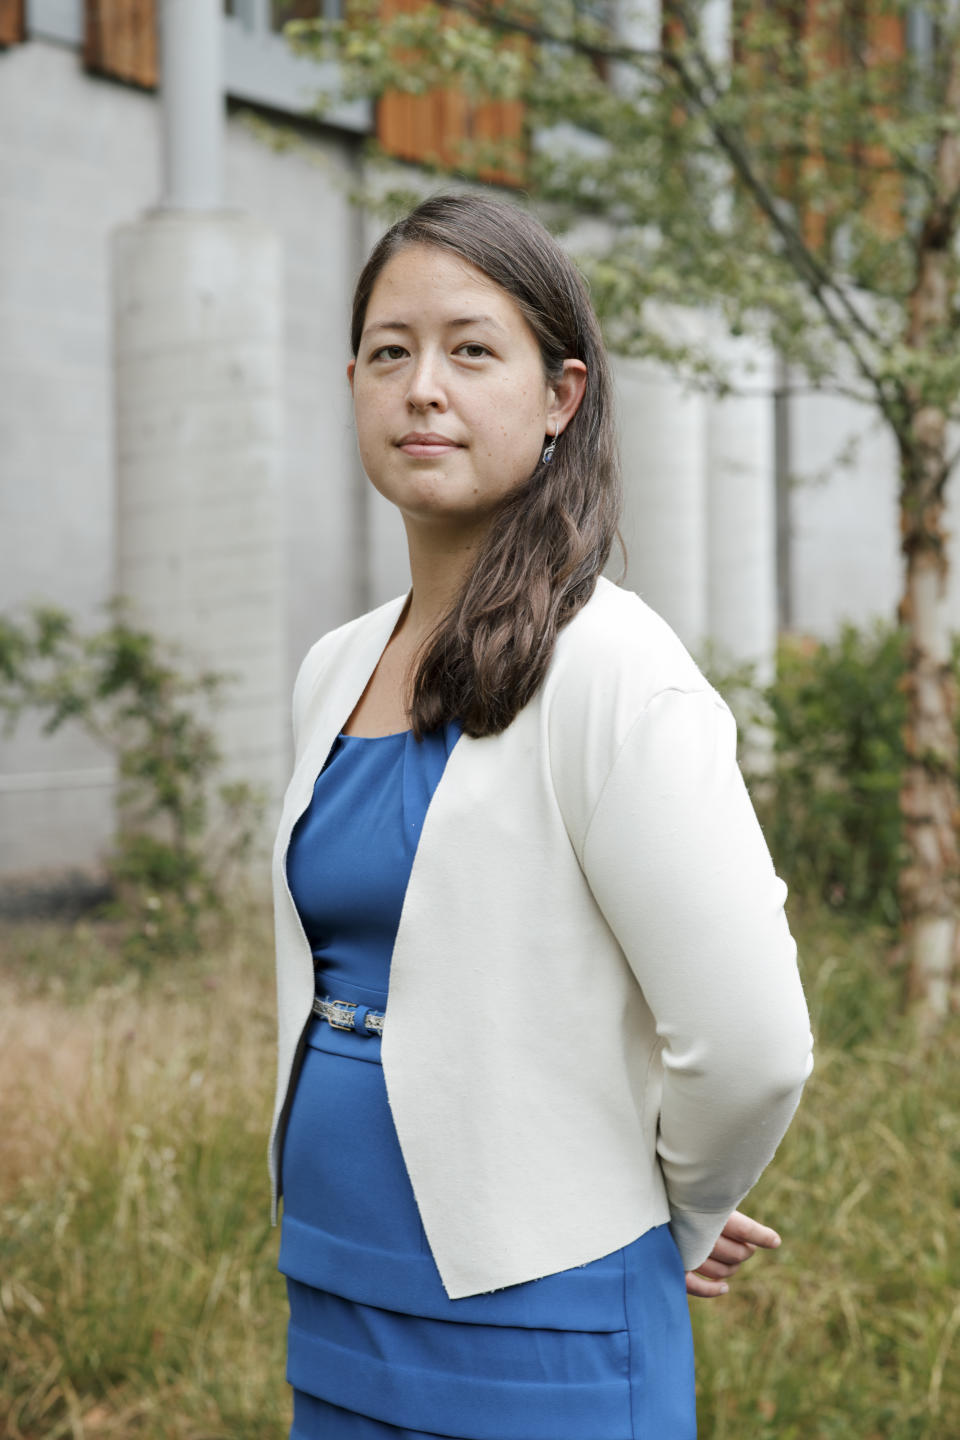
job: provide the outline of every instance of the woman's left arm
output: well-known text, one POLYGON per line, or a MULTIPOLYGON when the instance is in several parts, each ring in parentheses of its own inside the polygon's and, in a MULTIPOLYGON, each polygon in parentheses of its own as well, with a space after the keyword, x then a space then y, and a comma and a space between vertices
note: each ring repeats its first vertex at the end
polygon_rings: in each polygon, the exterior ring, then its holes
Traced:
POLYGON ((623 739, 586 828, 581 859, 589 884, 635 975, 653 1015, 661 1045, 662 1075, 658 1154, 667 1189, 673 1231, 688 1271, 701 1270, 739 1203, 769 1161, 790 1121, 812 1063, 809 1023, 796 965, 796 950, 782 909, 787 887, 777 877, 736 762, 736 732, 732 716, 716 692, 706 689, 660 691, 650 700, 623 739))
POLYGON ((738 1210, 731 1215, 708 1258, 695 1270, 686 1272, 686 1287, 688 1294, 702 1298, 714 1298, 728 1293, 728 1281, 736 1274, 741 1264, 752 1256, 758 1248, 775 1249, 781 1245, 781 1238, 773 1228, 765 1226, 738 1210))

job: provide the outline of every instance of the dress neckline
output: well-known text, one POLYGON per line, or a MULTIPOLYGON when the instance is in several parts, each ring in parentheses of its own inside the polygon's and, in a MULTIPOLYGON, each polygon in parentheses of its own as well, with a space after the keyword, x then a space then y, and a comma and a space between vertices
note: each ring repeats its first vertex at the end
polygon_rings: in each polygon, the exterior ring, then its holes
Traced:
POLYGON ((340 732, 338 738, 342 740, 350 740, 373 741, 392 740, 405 737, 413 733, 411 729, 407 729, 399 732, 391 732, 383 735, 369 736, 348 734, 342 731, 340 732))

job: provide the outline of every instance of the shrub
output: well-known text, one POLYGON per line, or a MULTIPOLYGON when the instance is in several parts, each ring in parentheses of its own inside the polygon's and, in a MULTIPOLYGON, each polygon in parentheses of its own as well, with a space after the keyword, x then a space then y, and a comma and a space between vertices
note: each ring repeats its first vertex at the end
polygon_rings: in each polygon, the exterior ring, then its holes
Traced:
MULTIPOLYGON (((899 798, 904 762, 906 636, 901 629, 878 623, 865 631, 847 624, 833 641, 823 642, 787 635, 779 643, 776 679, 768 686, 760 685, 750 665, 730 668, 709 652, 701 663, 737 715, 741 739, 741 762, 776 863, 796 893, 892 928, 899 924, 898 876, 905 859, 899 798)), ((960 637, 953 653, 954 670, 960 681, 960 637)))
POLYGON ((903 858, 899 797, 904 760, 903 730, 906 704, 901 682, 906 661, 903 632, 883 625, 864 632, 847 625, 834 641, 820 644, 788 638, 780 645, 776 681, 763 693, 773 730, 773 786, 769 797, 759 788, 768 838, 779 867, 796 887, 821 897, 826 903, 895 924, 899 917, 897 879, 903 858))
POLYGON ((122 601, 109 605, 109 623, 101 630, 84 636, 65 612, 49 605, 36 607, 23 622, 0 618, 0 712, 5 712, 9 731, 26 709, 41 715, 45 733, 54 733, 69 721, 79 725, 117 759, 119 830, 114 853, 106 859, 113 887, 111 914, 122 923, 127 958, 144 970, 158 957, 199 947, 202 918, 222 909, 226 876, 249 853, 261 807, 259 797, 245 784, 217 782, 221 760, 212 729, 203 713, 219 700, 226 677, 208 670, 194 675, 174 665, 175 652, 154 635, 129 623, 122 601))

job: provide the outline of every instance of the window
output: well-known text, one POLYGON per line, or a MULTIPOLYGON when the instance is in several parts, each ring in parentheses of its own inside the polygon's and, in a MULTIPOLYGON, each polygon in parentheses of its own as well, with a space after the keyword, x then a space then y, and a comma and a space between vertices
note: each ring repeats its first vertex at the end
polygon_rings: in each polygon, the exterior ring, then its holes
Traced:
POLYGON ((341 0, 271 0, 271 28, 275 31, 280 31, 289 20, 300 19, 318 19, 335 20, 342 17, 343 5, 341 0))
MULTIPOLYGON (((785 65, 780 55, 735 48, 733 64, 744 66, 751 88, 803 84, 800 68, 803 63, 818 63, 823 74, 854 72, 878 73, 904 56, 906 35, 903 18, 880 0, 852 0, 840 12, 824 11, 815 0, 775 0, 774 4, 763 5, 760 0, 735 0, 741 35, 756 13, 774 14, 792 41, 785 65), (804 58, 800 46, 809 47, 804 58)), ((814 115, 801 119, 791 147, 779 139, 780 152, 773 161, 780 190, 791 196, 800 211, 803 234, 813 248, 823 247, 844 217, 813 204, 805 197, 818 176, 829 166, 836 163, 852 176, 850 193, 860 211, 869 216, 876 229, 891 236, 899 232, 902 197, 900 180, 889 165, 889 154, 873 140, 850 140, 841 154, 832 157, 814 115)))
MULTIPOLYGON (((521 184, 526 152, 525 114, 522 102, 502 100, 473 103, 459 90, 445 89, 425 95, 387 93, 374 108, 367 101, 335 102, 324 112, 326 122, 364 135, 374 128, 385 154, 416 163, 456 163, 471 147, 500 146, 504 155, 497 169, 480 169, 482 179, 504 184, 521 184)), ((345 9, 344 0, 223 0, 224 74, 227 95, 293 114, 310 114, 318 92, 336 95, 338 78, 336 62, 322 62, 294 54, 281 31, 290 19, 340 19, 345 9)), ((149 88, 157 85, 157 0, 79 0, 85 21, 84 46, 88 68, 149 88)), ((381 12, 385 21, 398 12, 418 10, 425 0, 382 0, 381 12)), ((588 6, 593 21, 610 13, 607 3, 588 6)))
MULTIPOLYGON (((224 58, 226 89, 231 96, 295 114, 309 113, 318 92, 336 93, 336 66, 332 63, 318 63, 293 53, 281 34, 284 24, 293 19, 338 19, 343 14, 343 0, 224 0, 224 58)), ((365 100, 332 105, 324 117, 331 123, 359 133, 368 132, 372 124, 372 108, 365 100)))
POLYGON ((78 45, 83 44, 84 32, 84 0, 28 0, 26 7, 27 30, 30 35, 78 45))
POLYGON ((224 0, 223 8, 225 15, 239 19, 249 28, 279 32, 288 21, 300 19, 320 19, 333 20, 342 18, 345 0, 224 0))

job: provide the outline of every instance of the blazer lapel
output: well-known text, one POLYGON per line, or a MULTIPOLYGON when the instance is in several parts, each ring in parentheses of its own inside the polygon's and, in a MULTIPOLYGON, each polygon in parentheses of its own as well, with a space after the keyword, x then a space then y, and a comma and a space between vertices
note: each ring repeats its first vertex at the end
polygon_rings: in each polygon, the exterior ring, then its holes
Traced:
POLYGON ((404 595, 376 609, 352 627, 338 649, 327 662, 319 678, 317 693, 306 698, 299 739, 299 754, 284 800, 278 838, 284 852, 294 825, 309 804, 315 783, 334 741, 356 706, 392 634, 406 600, 404 595))

